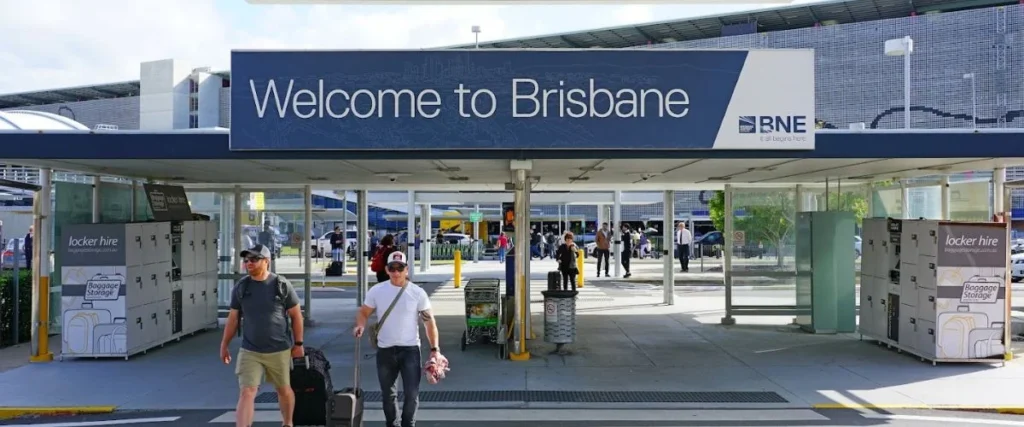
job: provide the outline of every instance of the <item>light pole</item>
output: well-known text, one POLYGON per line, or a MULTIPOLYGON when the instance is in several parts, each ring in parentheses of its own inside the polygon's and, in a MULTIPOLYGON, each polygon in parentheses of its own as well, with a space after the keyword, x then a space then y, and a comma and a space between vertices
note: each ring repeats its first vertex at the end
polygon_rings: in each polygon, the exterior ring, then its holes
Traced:
POLYGON ((904 120, 906 129, 911 128, 910 107, 910 93, 911 89, 910 82, 910 67, 911 69, 910 56, 914 51, 913 40, 909 35, 902 38, 887 40, 884 45, 884 51, 886 56, 904 56, 904 120))
POLYGON ((481 31, 481 27, 479 25, 475 25, 471 27, 471 29, 474 34, 475 40, 475 48, 479 50, 479 35, 481 31))
POLYGON ((967 73, 963 75, 963 79, 969 79, 971 83, 972 105, 972 129, 977 129, 977 110, 976 87, 976 82, 975 73, 967 73))

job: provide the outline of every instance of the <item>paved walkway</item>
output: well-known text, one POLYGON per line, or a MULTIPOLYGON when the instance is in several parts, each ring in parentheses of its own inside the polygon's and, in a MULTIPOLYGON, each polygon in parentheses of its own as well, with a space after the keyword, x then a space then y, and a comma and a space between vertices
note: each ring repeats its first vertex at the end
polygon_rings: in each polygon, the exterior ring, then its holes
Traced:
MULTIPOLYGON (((727 327, 717 324, 722 314, 722 292, 678 291, 675 306, 661 305, 661 289, 622 282, 591 282, 581 291, 578 316, 578 342, 570 347, 571 355, 550 354, 553 346, 542 341, 543 315, 532 317, 538 338, 530 343, 532 358, 524 363, 498 360, 494 345, 478 344, 459 352, 459 340, 464 327, 462 293, 449 283, 431 290, 442 336, 442 348, 454 369, 441 384, 423 386, 432 395, 424 400, 423 407, 633 408, 646 407, 667 409, 718 408, 810 408, 823 405, 932 406, 1024 406, 1024 394, 1016 392, 1024 376, 1024 365, 1015 361, 1003 367, 971 364, 935 366, 848 335, 808 335, 785 325, 789 318, 741 317, 739 325, 727 327)), ((0 373, 0 401, 5 406, 63 406, 110 405, 125 409, 233 409, 237 387, 233 369, 216 360, 221 331, 211 331, 128 360, 76 360, 23 366, 0 373)), ((339 389, 352 381, 354 341, 348 333, 355 312, 352 298, 316 298, 318 326, 307 332, 307 344, 323 348, 332 362, 334 383, 339 389)), ((735 296, 735 304, 792 302, 791 290, 751 290, 735 296)), ((378 390, 371 353, 364 348, 359 358, 366 391, 378 390)), ((532 312, 541 313, 540 282, 534 285, 532 312)), ((275 405, 265 395, 260 407, 271 410, 275 405)))

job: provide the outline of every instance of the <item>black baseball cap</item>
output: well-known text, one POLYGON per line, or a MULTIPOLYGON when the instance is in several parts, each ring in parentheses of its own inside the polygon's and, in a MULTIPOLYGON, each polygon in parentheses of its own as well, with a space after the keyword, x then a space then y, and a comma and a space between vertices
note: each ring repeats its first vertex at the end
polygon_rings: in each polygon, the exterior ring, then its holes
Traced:
POLYGON ((245 258, 250 256, 264 258, 270 258, 271 254, 270 250, 265 246, 261 244, 258 244, 249 249, 243 250, 240 254, 241 257, 245 258))

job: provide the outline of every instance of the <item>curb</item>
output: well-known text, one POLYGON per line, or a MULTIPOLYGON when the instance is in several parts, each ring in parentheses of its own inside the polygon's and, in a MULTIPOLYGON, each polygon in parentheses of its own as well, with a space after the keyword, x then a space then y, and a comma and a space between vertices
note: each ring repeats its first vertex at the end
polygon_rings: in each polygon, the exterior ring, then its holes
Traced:
POLYGON ((0 420, 18 418, 28 416, 75 415, 96 414, 107 414, 115 412, 116 406, 71 406, 69 407, 0 407, 0 420))
POLYGON ((825 404, 816 404, 812 405, 813 409, 834 410, 930 410, 953 411, 975 412, 1024 415, 1024 407, 1010 406, 996 406, 946 405, 906 404, 884 405, 871 405, 829 403, 825 404))

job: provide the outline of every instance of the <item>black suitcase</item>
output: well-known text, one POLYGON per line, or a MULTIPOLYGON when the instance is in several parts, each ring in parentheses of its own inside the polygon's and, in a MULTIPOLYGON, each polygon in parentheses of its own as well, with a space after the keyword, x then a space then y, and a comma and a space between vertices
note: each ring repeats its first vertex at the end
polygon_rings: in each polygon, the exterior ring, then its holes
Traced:
POLYGON ((330 398, 333 393, 333 386, 330 374, 330 364, 323 352, 318 349, 306 347, 305 352, 305 357, 293 359, 293 368, 291 372, 291 386, 295 395, 295 405, 293 415, 293 424, 298 425, 325 425, 328 417, 330 398))
POLYGON ((330 402, 329 419, 325 426, 329 427, 362 427, 365 400, 363 391, 360 387, 360 371, 359 366, 361 353, 360 350, 360 339, 356 337, 354 353, 354 383, 353 387, 348 387, 336 392, 330 402))
POLYGON ((561 280, 562 276, 560 271, 549 271, 547 274, 547 291, 554 291, 561 290, 561 280))
POLYGON ((326 268, 325 275, 331 277, 339 277, 343 275, 344 271, 344 264, 340 261, 332 261, 330 265, 326 268))

